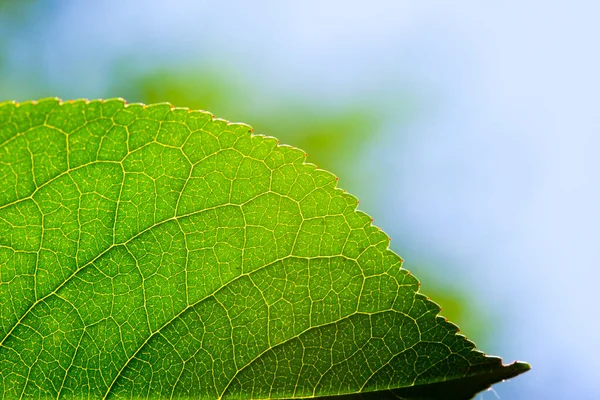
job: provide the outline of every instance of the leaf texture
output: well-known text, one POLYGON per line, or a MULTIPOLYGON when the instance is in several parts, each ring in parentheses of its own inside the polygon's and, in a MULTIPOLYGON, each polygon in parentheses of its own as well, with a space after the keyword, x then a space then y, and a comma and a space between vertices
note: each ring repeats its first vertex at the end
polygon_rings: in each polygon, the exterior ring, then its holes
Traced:
POLYGON ((222 398, 300 398, 356 394, 368 398, 468 398, 493 383, 517 375, 530 367, 522 362, 504 366, 499 358, 487 357, 440 315, 439 307, 418 292, 419 282, 402 267, 402 259, 389 249, 389 239, 357 206, 356 198, 336 188, 336 177, 305 162, 305 152, 279 144, 276 139, 252 134, 251 127, 216 119, 209 113, 158 105, 125 104, 122 100, 62 102, 52 98, 36 102, 0 104, 0 390, 4 398, 33 397, 97 398, 164 397, 222 398))

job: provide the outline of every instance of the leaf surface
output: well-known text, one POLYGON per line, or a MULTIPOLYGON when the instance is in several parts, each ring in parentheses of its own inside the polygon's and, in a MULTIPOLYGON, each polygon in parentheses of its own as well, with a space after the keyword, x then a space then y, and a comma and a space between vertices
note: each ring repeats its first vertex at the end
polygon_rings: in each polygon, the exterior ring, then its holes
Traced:
POLYGON ((439 307, 418 292, 418 281, 401 266, 403 260, 389 249, 389 238, 358 210, 356 198, 336 188, 336 177, 305 162, 305 154, 296 148, 279 145, 276 139, 252 134, 249 126, 216 119, 210 114, 163 105, 126 105, 122 100, 61 102, 51 98, 37 102, 0 104, 0 391, 4 397, 89 397, 300 398, 361 393, 362 398, 468 398, 493 383, 517 375, 530 367, 522 362, 504 366, 499 358, 487 357, 457 331, 457 327, 439 316, 439 307))

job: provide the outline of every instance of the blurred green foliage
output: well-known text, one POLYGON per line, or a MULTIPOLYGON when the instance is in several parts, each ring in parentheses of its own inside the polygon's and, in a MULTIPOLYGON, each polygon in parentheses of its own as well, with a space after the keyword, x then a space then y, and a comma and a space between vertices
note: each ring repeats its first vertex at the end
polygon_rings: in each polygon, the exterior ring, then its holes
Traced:
POLYGON ((35 0, 0 0, 0 13, 6 16, 10 16, 11 18, 22 19, 27 18, 30 14, 31 10, 28 8, 38 2, 35 0))

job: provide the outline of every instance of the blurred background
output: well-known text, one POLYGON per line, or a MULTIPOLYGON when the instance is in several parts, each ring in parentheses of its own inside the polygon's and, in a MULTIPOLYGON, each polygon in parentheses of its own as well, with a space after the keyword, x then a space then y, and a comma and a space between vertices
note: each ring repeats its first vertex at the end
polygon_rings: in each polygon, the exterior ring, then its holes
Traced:
POLYGON ((392 237, 392 248, 406 259, 405 266, 423 282, 422 291, 442 305, 443 314, 459 324, 463 333, 489 354, 531 362, 533 371, 478 395, 477 399, 600 399, 600 324, 597 311, 599 302, 600 198, 600 50, 600 1, 419 2, 394 0, 348 1, 105 1, 101 2, 0 0, 0 100, 25 100, 51 96, 70 98, 124 97, 128 102, 170 102, 176 105, 209 110, 218 117, 251 124, 257 133, 275 136, 308 152, 310 161, 339 175, 339 185, 361 199, 360 208, 392 237))

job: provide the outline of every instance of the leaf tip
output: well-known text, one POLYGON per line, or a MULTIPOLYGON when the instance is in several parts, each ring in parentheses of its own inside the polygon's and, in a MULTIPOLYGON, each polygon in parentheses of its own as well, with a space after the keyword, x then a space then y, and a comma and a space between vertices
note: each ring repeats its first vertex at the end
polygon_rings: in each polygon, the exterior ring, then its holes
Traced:
POLYGON ((522 372, 519 373, 527 372, 531 369, 531 365, 529 363, 522 361, 517 360, 508 366, 514 365, 514 369, 522 372))

